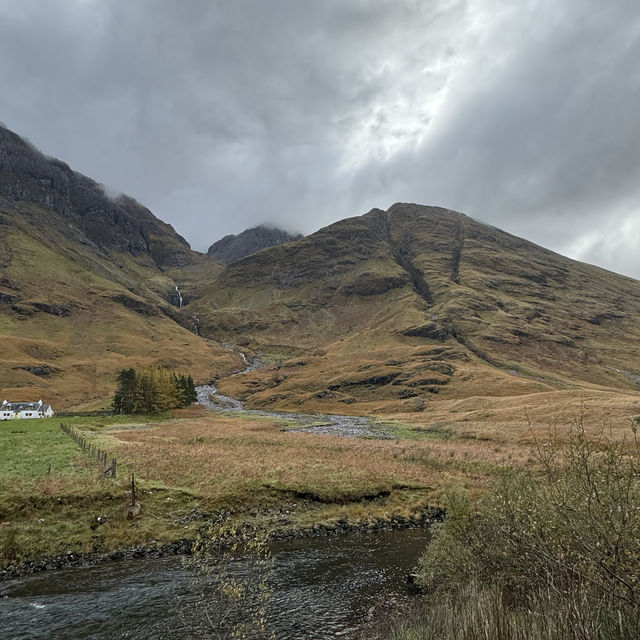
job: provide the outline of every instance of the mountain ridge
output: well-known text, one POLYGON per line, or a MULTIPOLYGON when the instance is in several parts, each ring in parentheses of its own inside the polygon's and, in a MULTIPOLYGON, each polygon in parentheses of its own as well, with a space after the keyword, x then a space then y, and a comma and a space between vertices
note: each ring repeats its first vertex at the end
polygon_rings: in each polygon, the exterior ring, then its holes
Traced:
MULTIPOLYGON (((640 312, 640 282, 571 259, 448 209, 398 203, 385 212, 375 209, 363 216, 339 221, 291 245, 267 249, 223 270, 197 306, 206 331, 230 341, 251 335, 258 349, 273 344, 312 350, 350 338, 355 333, 377 335, 376 344, 407 351, 407 339, 427 345, 450 344, 483 365, 503 372, 520 369, 539 380, 555 380, 555 386, 569 385, 574 374, 580 384, 637 388, 621 370, 635 372, 639 366, 632 347, 639 336, 637 322, 640 312), (614 328, 616 339, 608 346, 607 337, 614 328), (396 312, 383 313, 382 304, 396 312)), ((388 383, 374 385, 372 396, 412 394, 419 378, 415 376, 403 386, 400 372, 391 370, 388 383)), ((237 388, 240 382, 226 388, 264 406, 284 400, 269 392, 237 388)), ((335 386, 330 367, 316 372, 318 385, 335 386)), ((319 406, 310 394, 298 394, 303 406, 319 406)), ((267 389, 283 386, 273 377, 259 382, 267 389)), ((336 368, 346 370, 345 354, 335 356, 336 368)), ((518 386, 536 388, 535 384, 522 384, 528 374, 517 374, 518 386)), ((426 398, 433 396, 435 387, 425 382, 426 398)), ((402 402, 385 402, 381 406, 401 408, 402 402)), ((435 393, 448 393, 454 388, 441 386, 435 393)), ((254 373, 252 378, 264 378, 266 374, 254 373)))
POLYGON ((470 398, 565 398, 568 392, 594 394, 599 404, 621 393, 636 398, 640 376, 640 361, 635 347, 640 339, 640 282, 570 259, 450 209, 403 203, 339 221, 308 236, 258 250, 226 266, 208 256, 191 250, 185 240, 141 205, 125 196, 109 200, 97 183, 44 156, 8 130, 0 129, 0 344, 3 349, 0 390, 9 399, 34 393, 64 407, 93 407, 108 404, 119 368, 152 364, 192 372, 197 382, 217 381, 219 388, 257 408, 319 412, 427 414, 470 398), (261 359, 263 369, 232 376, 244 367, 237 349, 261 359))
POLYGON ((48 158, 24 139, 4 127, 0 127, 0 196, 8 203, 29 202, 42 205, 55 211, 67 222, 68 228, 62 227, 67 235, 81 242, 94 243, 97 247, 129 252, 133 255, 148 253, 159 266, 184 265, 190 261, 190 246, 169 224, 161 221, 131 197, 123 195, 113 198, 107 195, 103 187, 91 179, 73 170, 63 161, 53 158, 48 158))

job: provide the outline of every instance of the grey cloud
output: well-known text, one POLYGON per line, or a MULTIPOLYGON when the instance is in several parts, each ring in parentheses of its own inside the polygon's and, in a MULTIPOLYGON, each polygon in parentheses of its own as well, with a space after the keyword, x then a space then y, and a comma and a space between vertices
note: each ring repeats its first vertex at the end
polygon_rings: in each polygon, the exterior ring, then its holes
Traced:
POLYGON ((201 250, 225 234, 267 221, 307 233, 334 220, 401 201, 437 204, 459 210, 554 249, 640 277, 637 237, 629 230, 640 216, 640 165, 637 148, 640 131, 640 17, 632 0, 615 2, 530 0, 519 2, 444 0, 438 2, 273 0, 269 1, 142 0, 135 2, 0 0, 0 78, 7 90, 0 97, 0 119, 43 149, 113 189, 134 195, 201 250))

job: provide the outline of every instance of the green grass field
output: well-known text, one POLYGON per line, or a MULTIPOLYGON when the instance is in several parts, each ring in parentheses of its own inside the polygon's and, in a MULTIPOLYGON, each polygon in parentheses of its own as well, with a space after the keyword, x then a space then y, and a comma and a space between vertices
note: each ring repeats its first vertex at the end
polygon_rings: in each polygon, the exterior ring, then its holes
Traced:
POLYGON ((93 478, 95 470, 86 464, 86 456, 82 455, 77 444, 60 429, 61 422, 88 432, 96 432, 110 426, 144 422, 149 422, 149 416, 143 419, 130 416, 89 417, 71 417, 9 421, 0 421, 0 483, 4 488, 20 483, 23 487, 30 486, 46 477, 68 477, 78 480, 82 478, 93 478))

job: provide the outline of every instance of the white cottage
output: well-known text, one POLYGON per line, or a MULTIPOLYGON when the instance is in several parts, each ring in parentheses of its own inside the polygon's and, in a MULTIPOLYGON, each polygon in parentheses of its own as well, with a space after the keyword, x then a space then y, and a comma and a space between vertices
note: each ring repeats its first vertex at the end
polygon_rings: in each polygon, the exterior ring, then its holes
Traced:
POLYGON ((7 402, 5 399, 0 406, 0 420, 39 418, 53 417, 54 413, 50 405, 44 404, 41 399, 37 402, 7 402))

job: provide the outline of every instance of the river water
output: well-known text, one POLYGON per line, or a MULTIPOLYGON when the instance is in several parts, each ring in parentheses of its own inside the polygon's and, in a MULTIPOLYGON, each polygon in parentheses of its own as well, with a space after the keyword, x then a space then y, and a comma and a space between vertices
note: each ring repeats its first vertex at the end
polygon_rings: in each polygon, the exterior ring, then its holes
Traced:
MULTIPOLYGON (((70 640, 139 638, 172 639, 215 637, 204 618, 194 613, 202 608, 203 578, 194 580, 194 571, 179 557, 155 559, 125 560, 101 563, 91 568, 61 570, 24 577, 0 584, 0 637, 13 640, 66 639, 70 640)), ((426 545, 429 533, 424 529, 400 530, 342 534, 317 538, 307 538, 274 543, 272 547, 273 567, 270 580, 272 594, 269 603, 267 629, 280 640, 354 638, 363 633, 376 611, 398 607, 408 598, 407 577, 426 545)), ((234 571, 241 577, 247 561, 238 558, 234 571)), ((207 608, 214 619, 216 611, 213 603, 207 608)), ((215 580, 215 573, 208 580, 215 580)))

